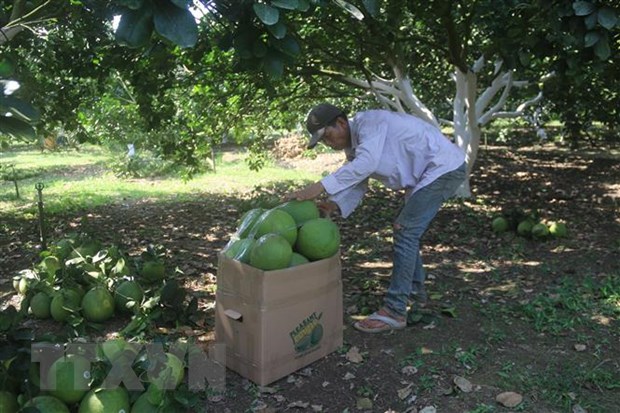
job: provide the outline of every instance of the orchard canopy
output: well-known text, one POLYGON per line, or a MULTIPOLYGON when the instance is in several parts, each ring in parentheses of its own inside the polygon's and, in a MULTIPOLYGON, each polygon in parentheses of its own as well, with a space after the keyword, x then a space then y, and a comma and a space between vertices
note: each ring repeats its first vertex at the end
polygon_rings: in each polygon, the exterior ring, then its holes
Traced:
MULTIPOLYGON (((588 136, 588 128, 595 123, 618 135, 620 77, 619 64, 620 28, 618 1, 526 0, 432 0, 421 2, 398 0, 43 0, 2 1, 0 73, 5 91, 1 97, 0 143, 19 137, 32 138, 62 130, 78 139, 105 142, 136 143, 196 169, 213 146, 228 138, 256 150, 272 131, 297 129, 311 104, 328 99, 352 111, 375 106, 410 113, 438 126, 452 126, 456 143, 466 151, 470 173, 474 165, 483 128, 498 118, 523 117, 543 109, 562 123, 567 139, 575 145, 588 136)), ((469 195, 469 184, 463 186, 461 195, 469 195)))

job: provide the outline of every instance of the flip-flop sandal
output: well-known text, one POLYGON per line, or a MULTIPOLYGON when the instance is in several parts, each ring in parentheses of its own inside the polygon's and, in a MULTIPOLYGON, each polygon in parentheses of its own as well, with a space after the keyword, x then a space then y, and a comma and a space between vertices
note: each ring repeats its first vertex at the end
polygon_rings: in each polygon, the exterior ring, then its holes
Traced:
POLYGON ((364 320, 359 321, 353 324, 357 330, 368 333, 376 333, 393 330, 398 330, 406 328, 407 324, 406 320, 399 321, 391 317, 373 313, 364 320), (360 323, 366 320, 375 320, 380 321, 384 323, 382 326, 369 328, 370 327, 365 327, 360 323))

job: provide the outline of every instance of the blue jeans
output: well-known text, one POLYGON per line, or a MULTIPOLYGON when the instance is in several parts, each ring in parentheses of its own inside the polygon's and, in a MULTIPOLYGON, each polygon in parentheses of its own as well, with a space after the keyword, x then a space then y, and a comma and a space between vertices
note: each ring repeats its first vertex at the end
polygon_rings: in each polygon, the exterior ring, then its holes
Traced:
POLYGON ((389 287, 384 300, 385 306, 393 315, 406 316, 409 295, 423 291, 426 276, 420 254, 420 240, 445 200, 453 195, 466 176, 466 164, 441 176, 429 185, 412 194, 406 202, 395 221, 394 238, 393 269, 389 287))

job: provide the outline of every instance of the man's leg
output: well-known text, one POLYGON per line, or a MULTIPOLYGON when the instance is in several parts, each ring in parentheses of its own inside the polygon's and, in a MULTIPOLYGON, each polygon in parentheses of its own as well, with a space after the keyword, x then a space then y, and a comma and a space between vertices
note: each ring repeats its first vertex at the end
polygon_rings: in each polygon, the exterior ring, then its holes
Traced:
MULTIPOLYGON (((385 307, 379 311, 379 315, 387 315, 400 320, 405 318, 407 310, 408 299, 415 281, 416 286, 423 288, 425 276, 420 257, 420 239, 445 200, 452 196, 465 177, 465 169, 464 165, 456 170, 445 174, 429 185, 412 194, 401 211, 394 225, 394 256, 393 269, 389 288, 384 301, 385 307)), ((363 320, 364 327, 369 328, 382 322, 377 320, 363 320)))

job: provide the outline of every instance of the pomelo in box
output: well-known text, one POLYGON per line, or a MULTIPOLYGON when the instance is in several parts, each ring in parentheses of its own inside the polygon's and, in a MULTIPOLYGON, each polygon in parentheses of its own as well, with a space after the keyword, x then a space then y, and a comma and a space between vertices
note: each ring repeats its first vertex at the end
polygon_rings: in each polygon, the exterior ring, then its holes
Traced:
POLYGON ((264 212, 258 219, 252 232, 255 232, 255 238, 259 238, 267 234, 276 234, 285 238, 291 246, 294 245, 297 237, 297 226, 292 216, 284 210, 278 209, 272 209, 264 212))
POLYGON ((304 256, 296 252, 293 252, 291 258, 289 265, 289 267, 293 267, 295 266, 304 264, 309 262, 309 260, 304 256))
POLYGON ((264 235, 257 240, 251 252, 249 265, 264 270, 273 270, 287 268, 291 260, 292 252, 291 246, 285 238, 279 235, 270 233, 264 235))
POLYGON ((226 256, 230 258, 244 263, 248 263, 249 261, 252 248, 255 243, 255 240, 251 238, 244 238, 235 240, 229 243, 223 252, 226 256))
POLYGON ((315 261, 331 257, 339 250, 340 244, 340 234, 338 226, 332 221, 326 218, 317 218, 306 222, 299 230, 298 237, 295 247, 295 250, 310 260, 315 261))
POLYGON ((46 379, 47 385, 50 394, 67 404, 71 404, 79 402, 89 390, 89 385, 91 380, 90 363, 86 358, 78 355, 67 355, 56 360, 50 367, 47 373, 46 379))
POLYGON ((87 320, 94 322, 103 322, 111 318, 114 312, 115 305, 112 294, 103 286, 97 286, 92 288, 86 293, 82 299, 82 313, 87 320))
POLYGON ((84 397, 80 403, 78 413, 130 413, 130 404, 128 392, 125 388, 121 387, 107 389, 99 388, 90 390, 84 397))
POLYGON ((242 216, 238 225, 236 233, 238 237, 242 239, 252 236, 251 232, 260 216, 265 212, 265 208, 255 208, 245 212, 242 216))
POLYGON ((280 205, 276 207, 285 211, 291 215, 299 228, 302 225, 307 221, 312 219, 319 218, 320 216, 319 210, 314 202, 310 200, 299 201, 297 200, 292 200, 280 205))

